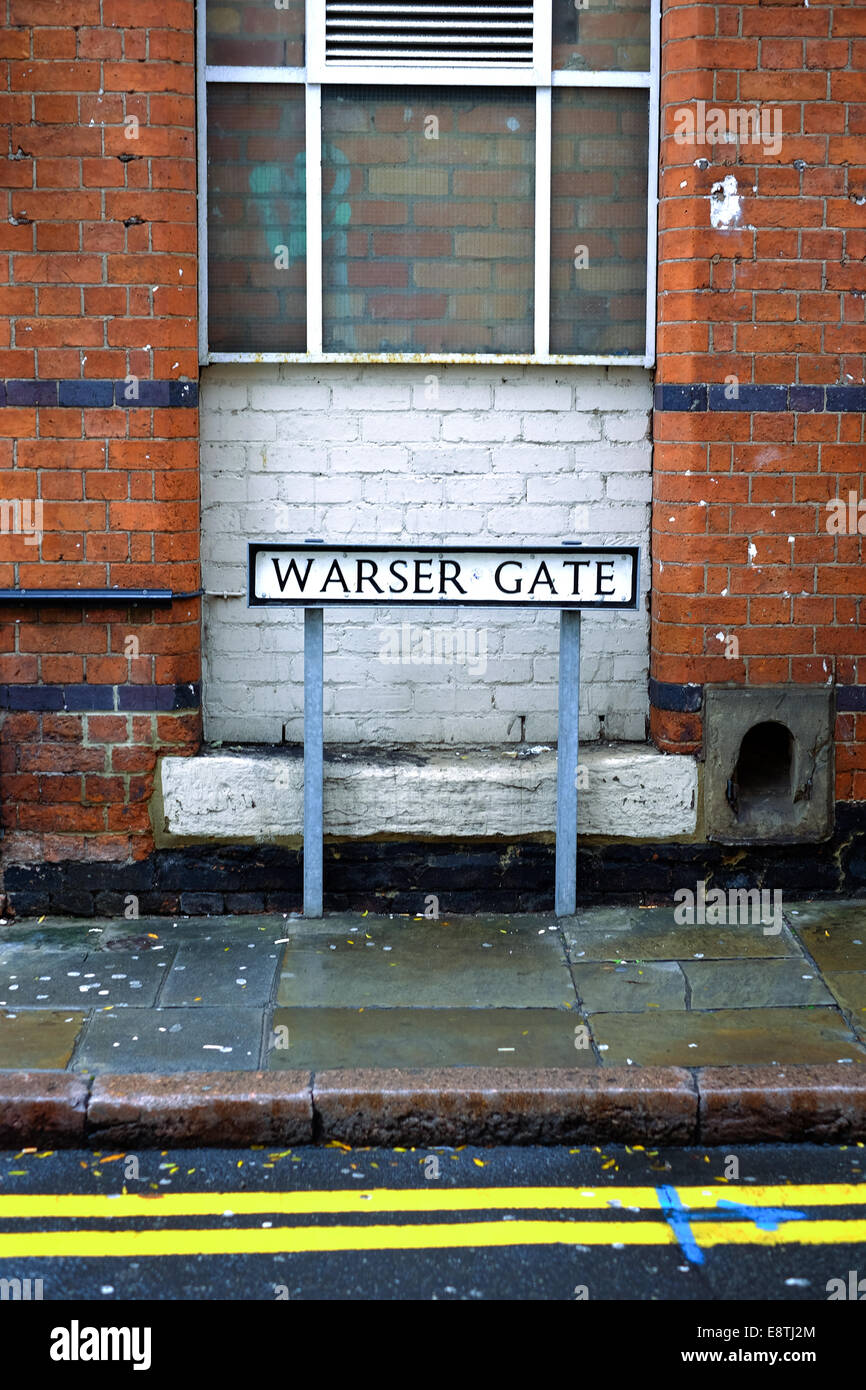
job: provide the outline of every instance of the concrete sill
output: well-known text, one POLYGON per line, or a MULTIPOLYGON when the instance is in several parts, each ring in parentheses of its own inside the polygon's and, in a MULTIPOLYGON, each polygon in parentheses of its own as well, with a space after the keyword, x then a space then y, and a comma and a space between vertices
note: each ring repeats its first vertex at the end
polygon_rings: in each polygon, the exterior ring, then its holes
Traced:
MULTIPOLYGON (((324 822, 326 835, 341 838, 520 838, 552 834, 555 828, 556 750, 545 744, 523 754, 518 748, 458 748, 442 751, 395 748, 341 750, 338 744, 327 749, 324 772, 324 822)), ((159 763, 152 809, 158 844, 166 846, 183 842, 272 842, 300 838, 303 830, 303 762, 298 749, 247 747, 206 751, 199 757, 162 756, 159 763)), ((655 841, 694 834, 697 822, 698 774, 694 758, 664 755, 644 744, 582 745, 578 772, 579 834, 655 841)))

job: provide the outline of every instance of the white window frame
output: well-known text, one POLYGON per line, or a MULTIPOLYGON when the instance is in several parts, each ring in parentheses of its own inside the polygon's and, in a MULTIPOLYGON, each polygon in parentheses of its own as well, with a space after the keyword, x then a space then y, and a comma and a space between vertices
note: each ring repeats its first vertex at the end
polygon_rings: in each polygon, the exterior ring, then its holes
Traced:
MULTIPOLYGON (((307 51, 308 67, 207 66, 205 0, 196 0, 199 293, 199 364, 238 363, 419 363, 634 366, 651 367, 655 364, 660 42, 660 0, 651 0, 650 68, 649 72, 540 70, 537 53, 551 51, 551 0, 536 0, 536 62, 532 68, 489 69, 428 67, 324 66, 323 55, 307 51), (534 350, 530 353, 323 352, 321 82, 312 78, 326 78, 324 85, 367 84, 403 86, 534 86, 536 93, 534 267, 534 350), (284 83, 304 87, 306 150, 306 278, 307 352, 213 352, 208 347, 207 115, 207 85, 220 84, 284 83), (550 354, 551 141, 552 91, 554 87, 595 87, 646 91, 648 103, 648 167, 645 348, 643 354, 550 354)), ((323 26, 310 24, 310 15, 324 0, 307 0, 307 34, 319 33, 323 26)))

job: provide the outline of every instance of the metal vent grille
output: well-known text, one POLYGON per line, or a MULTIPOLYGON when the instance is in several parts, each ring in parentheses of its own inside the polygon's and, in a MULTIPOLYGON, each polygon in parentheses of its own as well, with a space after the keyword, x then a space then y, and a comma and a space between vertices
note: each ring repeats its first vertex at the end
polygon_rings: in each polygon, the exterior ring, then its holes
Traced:
POLYGON ((326 0, 325 17, 325 65, 345 63, 403 66, 533 67, 533 0, 448 0, 440 4, 370 3, 366 0, 326 0))

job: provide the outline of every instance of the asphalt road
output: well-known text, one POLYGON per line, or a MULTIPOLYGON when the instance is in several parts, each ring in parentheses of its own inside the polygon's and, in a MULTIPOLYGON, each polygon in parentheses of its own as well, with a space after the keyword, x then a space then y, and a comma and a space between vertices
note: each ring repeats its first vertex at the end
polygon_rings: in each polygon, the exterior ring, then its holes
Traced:
MULTIPOLYGON (((41 1280, 42 1300, 110 1301, 483 1300, 827 1301, 842 1279, 849 1300, 852 1270, 866 1283, 866 1147, 760 1146, 731 1151, 695 1149, 631 1150, 614 1146, 604 1149, 345 1150, 338 1148, 0 1154, 0 1280, 41 1280)), ((18 1292, 12 1281, 0 1287, 0 1300, 18 1292)))

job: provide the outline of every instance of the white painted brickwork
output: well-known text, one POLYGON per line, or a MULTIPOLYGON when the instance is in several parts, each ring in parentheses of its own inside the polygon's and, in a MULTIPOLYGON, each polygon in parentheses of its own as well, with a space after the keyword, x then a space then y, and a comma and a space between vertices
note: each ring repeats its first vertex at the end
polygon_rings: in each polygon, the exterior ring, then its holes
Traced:
MULTIPOLYGON (((521 837, 555 831, 557 754, 547 747, 526 756, 500 749, 440 750, 422 757, 401 755, 401 750, 353 751, 324 762, 324 833, 351 839, 387 835, 453 838, 521 837)), ((169 845, 183 840, 269 842, 303 835, 303 760, 272 751, 243 750, 192 758, 165 755, 159 762, 160 815, 156 826, 160 844, 169 845)), ((667 756, 647 747, 607 745, 582 749, 578 773, 578 834, 657 840, 694 833, 697 824, 698 768, 693 758, 667 756)))
MULTIPOLYGON (((302 741, 302 617, 289 610, 246 608, 246 541, 256 539, 415 543, 556 544, 571 538, 599 544, 639 544, 643 552, 640 613, 584 614, 582 638, 581 737, 644 741, 647 710, 648 622, 645 601, 648 579, 651 375, 641 369, 408 366, 364 365, 209 367, 202 376, 202 507, 204 588, 221 596, 205 600, 205 731, 208 741, 279 743, 302 741)), ((364 608, 325 611, 325 741, 331 743, 449 745, 548 742, 556 737, 558 614, 511 611, 364 608)))

